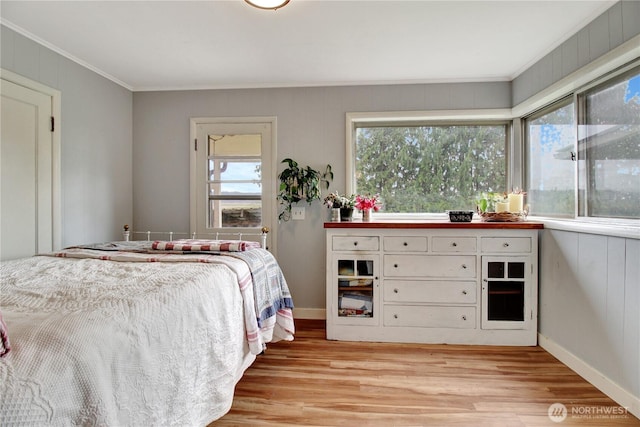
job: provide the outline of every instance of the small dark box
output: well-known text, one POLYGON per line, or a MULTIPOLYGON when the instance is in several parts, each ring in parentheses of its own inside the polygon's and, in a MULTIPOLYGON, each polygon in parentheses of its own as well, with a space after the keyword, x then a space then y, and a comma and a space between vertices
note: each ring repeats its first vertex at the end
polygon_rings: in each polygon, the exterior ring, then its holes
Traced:
POLYGON ((471 222, 473 217, 473 213, 475 213, 471 210, 451 210, 446 212, 449 214, 449 218, 450 222, 471 222))

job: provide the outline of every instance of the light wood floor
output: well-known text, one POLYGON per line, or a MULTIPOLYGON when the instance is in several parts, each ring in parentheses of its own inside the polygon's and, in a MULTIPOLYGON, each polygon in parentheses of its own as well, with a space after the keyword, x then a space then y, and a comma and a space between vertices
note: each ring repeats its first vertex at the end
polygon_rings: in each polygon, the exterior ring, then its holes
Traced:
POLYGON ((296 341, 271 344, 267 350, 247 371, 237 386, 233 406, 229 413, 209 427, 230 426, 467 426, 640 426, 640 421, 631 414, 606 416, 607 411, 620 411, 619 406, 540 347, 505 347, 339 342, 325 340, 324 321, 297 320, 296 341), (549 406, 555 403, 565 404, 568 415, 564 421, 555 424, 548 415, 549 406))

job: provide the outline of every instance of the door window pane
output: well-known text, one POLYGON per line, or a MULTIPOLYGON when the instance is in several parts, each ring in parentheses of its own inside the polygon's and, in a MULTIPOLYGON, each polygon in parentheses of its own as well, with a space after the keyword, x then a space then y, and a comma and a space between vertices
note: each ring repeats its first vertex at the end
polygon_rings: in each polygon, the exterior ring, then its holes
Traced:
POLYGON ((257 134, 242 134, 238 135, 209 135, 209 151, 210 155, 218 156, 247 157, 260 157, 261 153, 261 135, 257 134))
POLYGON ((488 281, 488 297, 487 318, 491 321, 524 321, 524 310, 525 304, 524 289, 524 282, 518 281, 488 281))
MULTIPOLYGON (((261 203, 258 201, 210 200, 210 208, 211 218, 216 218, 220 224, 219 227, 259 227, 262 222, 262 216, 261 203)), ((210 228, 215 227, 211 223, 210 228)))
POLYGON ((488 272, 487 274, 489 278, 504 278, 505 274, 504 266, 504 262, 489 262, 488 265, 488 272))
POLYGON ((553 107, 542 114, 526 120, 527 158, 528 162, 526 183, 527 201, 530 213, 536 215, 573 217, 575 213, 576 159, 576 131, 574 115, 574 104, 569 100, 553 107))
POLYGON ((216 180, 216 176, 218 176, 218 180, 252 180, 256 182, 260 182, 260 178, 261 160, 250 160, 242 161, 230 159, 223 160, 225 159, 218 158, 217 162, 212 159, 209 160, 209 176, 212 181, 216 180))

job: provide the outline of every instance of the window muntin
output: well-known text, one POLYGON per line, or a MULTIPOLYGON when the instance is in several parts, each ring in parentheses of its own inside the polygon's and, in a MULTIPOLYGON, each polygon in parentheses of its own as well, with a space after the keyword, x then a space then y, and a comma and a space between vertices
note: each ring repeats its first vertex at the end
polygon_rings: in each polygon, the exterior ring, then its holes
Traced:
POLYGON ((580 173, 580 195, 585 194, 580 201, 580 215, 591 217, 626 218, 640 218, 640 66, 622 75, 591 89, 578 96, 581 109, 578 131, 578 155, 581 164, 580 173))
POLYGON ((207 175, 208 201, 208 228, 233 227, 258 227, 262 224, 261 148, 262 142, 260 134, 220 135, 208 134, 207 151, 208 171, 207 175))
POLYGON ((573 99, 568 98, 526 119, 525 124, 526 157, 527 163, 525 185, 530 214, 545 216, 574 217, 576 208, 576 128, 573 99))
POLYGON ((478 194, 487 191, 505 191, 507 182, 506 171, 506 149, 508 142, 509 124, 505 122, 495 123, 394 123, 378 124, 364 122, 355 124, 354 169, 355 192, 361 194, 380 194, 383 201, 385 214, 416 213, 439 213, 453 209, 475 209, 475 201, 478 194))

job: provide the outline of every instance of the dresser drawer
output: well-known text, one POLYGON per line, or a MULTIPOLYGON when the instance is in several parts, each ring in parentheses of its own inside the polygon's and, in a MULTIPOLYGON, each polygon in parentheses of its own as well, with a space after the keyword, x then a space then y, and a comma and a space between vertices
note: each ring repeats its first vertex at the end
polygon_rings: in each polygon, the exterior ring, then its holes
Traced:
POLYGON ((472 278, 476 277, 476 256, 450 255, 393 255, 384 255, 383 266, 383 272, 386 277, 436 277, 459 278, 472 278))
POLYGON ((384 280, 384 302, 391 302, 422 303, 464 303, 472 304, 476 302, 476 281, 428 281, 406 280, 384 280))
POLYGON ((332 249, 335 251, 344 251, 346 250, 351 251, 355 250, 362 251, 375 251, 379 250, 379 236, 334 236, 332 242, 332 249))
POLYGON ((472 329, 476 327, 476 311, 475 307, 454 307, 432 306, 413 306, 391 305, 384 305, 384 326, 420 327, 435 328, 443 328, 472 329))
POLYGON ((432 252, 476 252, 476 237, 432 237, 432 252))
POLYGON ((385 251, 392 252, 427 252, 427 237, 397 237, 384 237, 383 242, 383 247, 385 251))
POLYGON ((483 237, 481 240, 481 246, 482 252, 512 253, 527 253, 531 252, 532 244, 530 237, 483 237))

